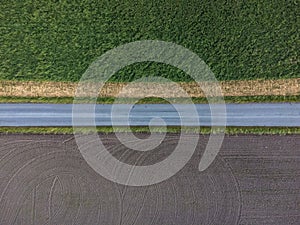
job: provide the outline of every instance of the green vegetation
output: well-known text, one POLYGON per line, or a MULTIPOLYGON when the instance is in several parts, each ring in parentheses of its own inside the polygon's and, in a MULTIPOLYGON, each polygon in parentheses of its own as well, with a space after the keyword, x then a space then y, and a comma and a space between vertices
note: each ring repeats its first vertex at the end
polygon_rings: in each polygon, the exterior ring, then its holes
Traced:
MULTIPOLYGON (((298 127, 293 128, 289 127, 227 127, 225 133, 228 134, 255 134, 259 135, 268 134, 278 134, 282 135, 295 134, 300 134, 300 128, 298 127)), ((73 127, 0 127, 0 133, 9 134, 13 133, 30 134, 73 134, 73 127)), ((97 127, 97 131, 100 133, 125 132, 129 132, 144 133, 149 132, 149 127, 131 127, 130 129, 123 127, 111 128, 113 127, 97 127)), ((175 133, 182 132, 190 133, 211 134, 211 127, 184 127, 183 128, 177 127, 167 127, 167 132, 171 133, 175 133)), ((77 132, 84 133, 91 133, 93 129, 84 127, 75 131, 77 132)), ((164 128, 156 127, 151 131, 156 132, 164 132, 164 128)), ((218 130, 215 131, 218 132, 218 130)))
MULTIPOLYGON (((221 0, 193 0, 139 1, 127 0, 123 1, 69 0, 30 0, 16 1, 2 0, 0 6, 0 80, 40 80, 63 81, 78 81, 89 65, 99 56, 108 50, 125 43, 140 40, 160 40, 173 42, 181 45, 195 52, 209 65, 219 80, 254 79, 266 79, 300 77, 299 59, 299 33, 300 23, 298 14, 300 3, 295 0, 255 0, 251 1, 221 0)), ((190 81, 189 77, 175 68, 157 63, 141 63, 123 68, 110 81, 130 81, 143 76, 158 75, 177 81, 190 81)))
MULTIPOLYGON (((225 96, 224 99, 226 103, 248 103, 259 102, 261 103, 266 102, 270 103, 271 102, 300 102, 300 95, 296 96, 236 96, 238 97, 225 96)), ((47 97, 49 98, 43 97, 0 97, 0 103, 43 103, 66 104, 73 104, 73 97, 59 97, 55 98, 47 97)), ((137 104, 152 104, 156 103, 158 104, 169 103, 162 98, 150 97, 149 98, 145 98, 137 101, 137 104)), ((98 98, 97 101, 98 104, 111 104, 114 102, 114 98, 110 97, 103 98, 98 98)), ((195 104, 199 103, 207 103, 207 99, 200 97, 198 98, 192 98, 192 100, 195 104)), ((183 98, 174 98, 174 103, 184 103, 187 101, 183 98)), ((123 98, 125 99, 118 99, 123 103, 132 103, 134 99, 129 99, 123 98)), ((82 99, 82 103, 92 103, 89 99, 82 99)))

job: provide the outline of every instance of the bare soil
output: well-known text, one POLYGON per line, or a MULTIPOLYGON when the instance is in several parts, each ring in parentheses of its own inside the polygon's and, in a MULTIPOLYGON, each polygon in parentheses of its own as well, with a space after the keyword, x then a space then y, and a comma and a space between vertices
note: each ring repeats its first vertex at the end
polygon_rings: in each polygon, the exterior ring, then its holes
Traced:
MULTIPOLYGON (((121 97, 144 97, 147 93, 152 96, 163 97, 183 97, 187 93, 191 97, 201 97, 205 96, 203 92, 195 82, 189 82, 173 83, 106 83, 101 90, 99 97, 114 97, 118 95, 121 97), (179 91, 178 86, 179 85, 184 91, 179 91)), ((236 81, 225 81, 219 82, 222 92, 224 96, 249 96, 268 95, 287 96, 300 95, 300 78, 296 78, 294 79, 270 80, 258 80, 236 81)), ((76 91, 78 83, 66 82, 42 82, 28 81, 24 82, 18 81, 0 81, 0 96, 5 97, 73 97, 76 91)), ((97 89, 95 91, 95 84, 91 84, 84 90, 80 92, 87 96, 93 94, 97 89)), ((204 89, 214 87, 209 83, 202 83, 201 85, 204 89)))

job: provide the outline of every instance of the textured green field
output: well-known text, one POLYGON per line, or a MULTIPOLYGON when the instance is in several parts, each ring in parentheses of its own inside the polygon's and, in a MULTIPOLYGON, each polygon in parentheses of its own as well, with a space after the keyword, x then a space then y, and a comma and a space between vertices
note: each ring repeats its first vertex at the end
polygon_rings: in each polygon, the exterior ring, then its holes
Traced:
MULTIPOLYGON (((132 41, 149 39, 175 42, 197 53, 211 68, 219 80, 248 79, 270 79, 300 77, 299 49, 300 45, 299 31, 300 25, 299 13, 300 9, 300 2, 296 0, 255 0, 249 1, 235 0, 157 1, 139 1, 127 0, 123 1, 69 0, 44 0, 36 1, 32 0, 14 1, 2 0, 0 6, 0 80, 41 80, 64 81, 78 81, 87 68, 95 59, 106 51, 115 47, 132 41)), ((158 75, 166 77, 176 81, 190 81, 189 77, 175 68, 155 63, 141 63, 125 68, 113 77, 112 81, 131 81, 142 76, 158 75)))

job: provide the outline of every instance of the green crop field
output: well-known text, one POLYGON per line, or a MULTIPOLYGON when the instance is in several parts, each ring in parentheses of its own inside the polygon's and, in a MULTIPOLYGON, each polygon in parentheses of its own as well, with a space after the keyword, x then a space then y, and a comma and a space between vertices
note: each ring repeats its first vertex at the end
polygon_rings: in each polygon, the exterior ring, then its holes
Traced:
MULTIPOLYGON (((89 65, 99 56, 108 50, 125 43, 140 40, 160 40, 173 42, 181 45, 191 50, 200 56, 209 66, 219 80, 292 78, 300 76, 299 57, 300 40, 299 35, 300 21, 299 16, 300 2, 296 0, 226 0, 200 0, 190 1, 186 0, 152 1, 135 1, 131 0, 117 1, 70 0, 2 0, 0 6, 0 58, 0 80, 40 80, 63 81, 78 81, 89 65)), ((143 76, 159 75, 177 81, 190 81, 189 77, 175 68, 157 63, 141 63, 123 68, 110 81, 130 81, 143 76)))

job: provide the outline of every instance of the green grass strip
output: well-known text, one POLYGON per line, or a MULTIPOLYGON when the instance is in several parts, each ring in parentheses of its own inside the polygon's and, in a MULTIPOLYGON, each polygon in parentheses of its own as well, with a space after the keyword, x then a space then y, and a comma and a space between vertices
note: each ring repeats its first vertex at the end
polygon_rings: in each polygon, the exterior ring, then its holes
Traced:
MULTIPOLYGON (((274 103, 279 102, 300 102, 300 94, 295 96, 233 96, 225 96, 224 99, 226 103, 257 103, 270 102, 274 103)), ((72 104, 74 99, 71 97, 0 97, 0 103, 42 103, 63 104, 72 104)), ((150 97, 149 98, 139 99, 122 98, 118 100, 122 103, 132 103, 135 99, 137 102, 137 104, 147 104, 162 103, 160 104, 169 103, 162 98, 150 97)), ((97 101, 98 104, 113 104, 115 99, 112 97, 106 97, 104 98, 98 98, 97 101)), ((207 99, 203 97, 197 98, 192 98, 193 103, 208 103, 207 99)), ((171 102, 180 103, 186 103, 188 99, 182 98, 173 98, 171 102)), ((91 99, 82 99, 78 102, 87 103, 93 103, 91 99)))
MULTIPOLYGON (((238 134, 255 134, 259 135, 272 134, 288 135, 289 134, 300 134, 300 127, 226 127, 225 134, 233 135, 238 134)), ((0 133, 5 134, 73 134, 73 127, 0 127, 0 133)), ((149 132, 149 127, 133 127, 129 128, 121 127, 114 128, 110 127, 97 127, 97 132, 102 133, 124 132, 147 133, 149 132)), ((211 127, 182 127, 184 128, 176 127, 167 127, 167 133, 176 133, 183 132, 188 133, 211 134, 211 127)), ((75 130, 79 133, 87 134, 93 132, 93 128, 86 127, 82 127, 82 128, 75 130)), ((161 127, 152 127, 152 132, 160 133, 165 132, 165 129, 161 127)), ((218 133, 218 129, 215 129, 216 133, 218 133)))

